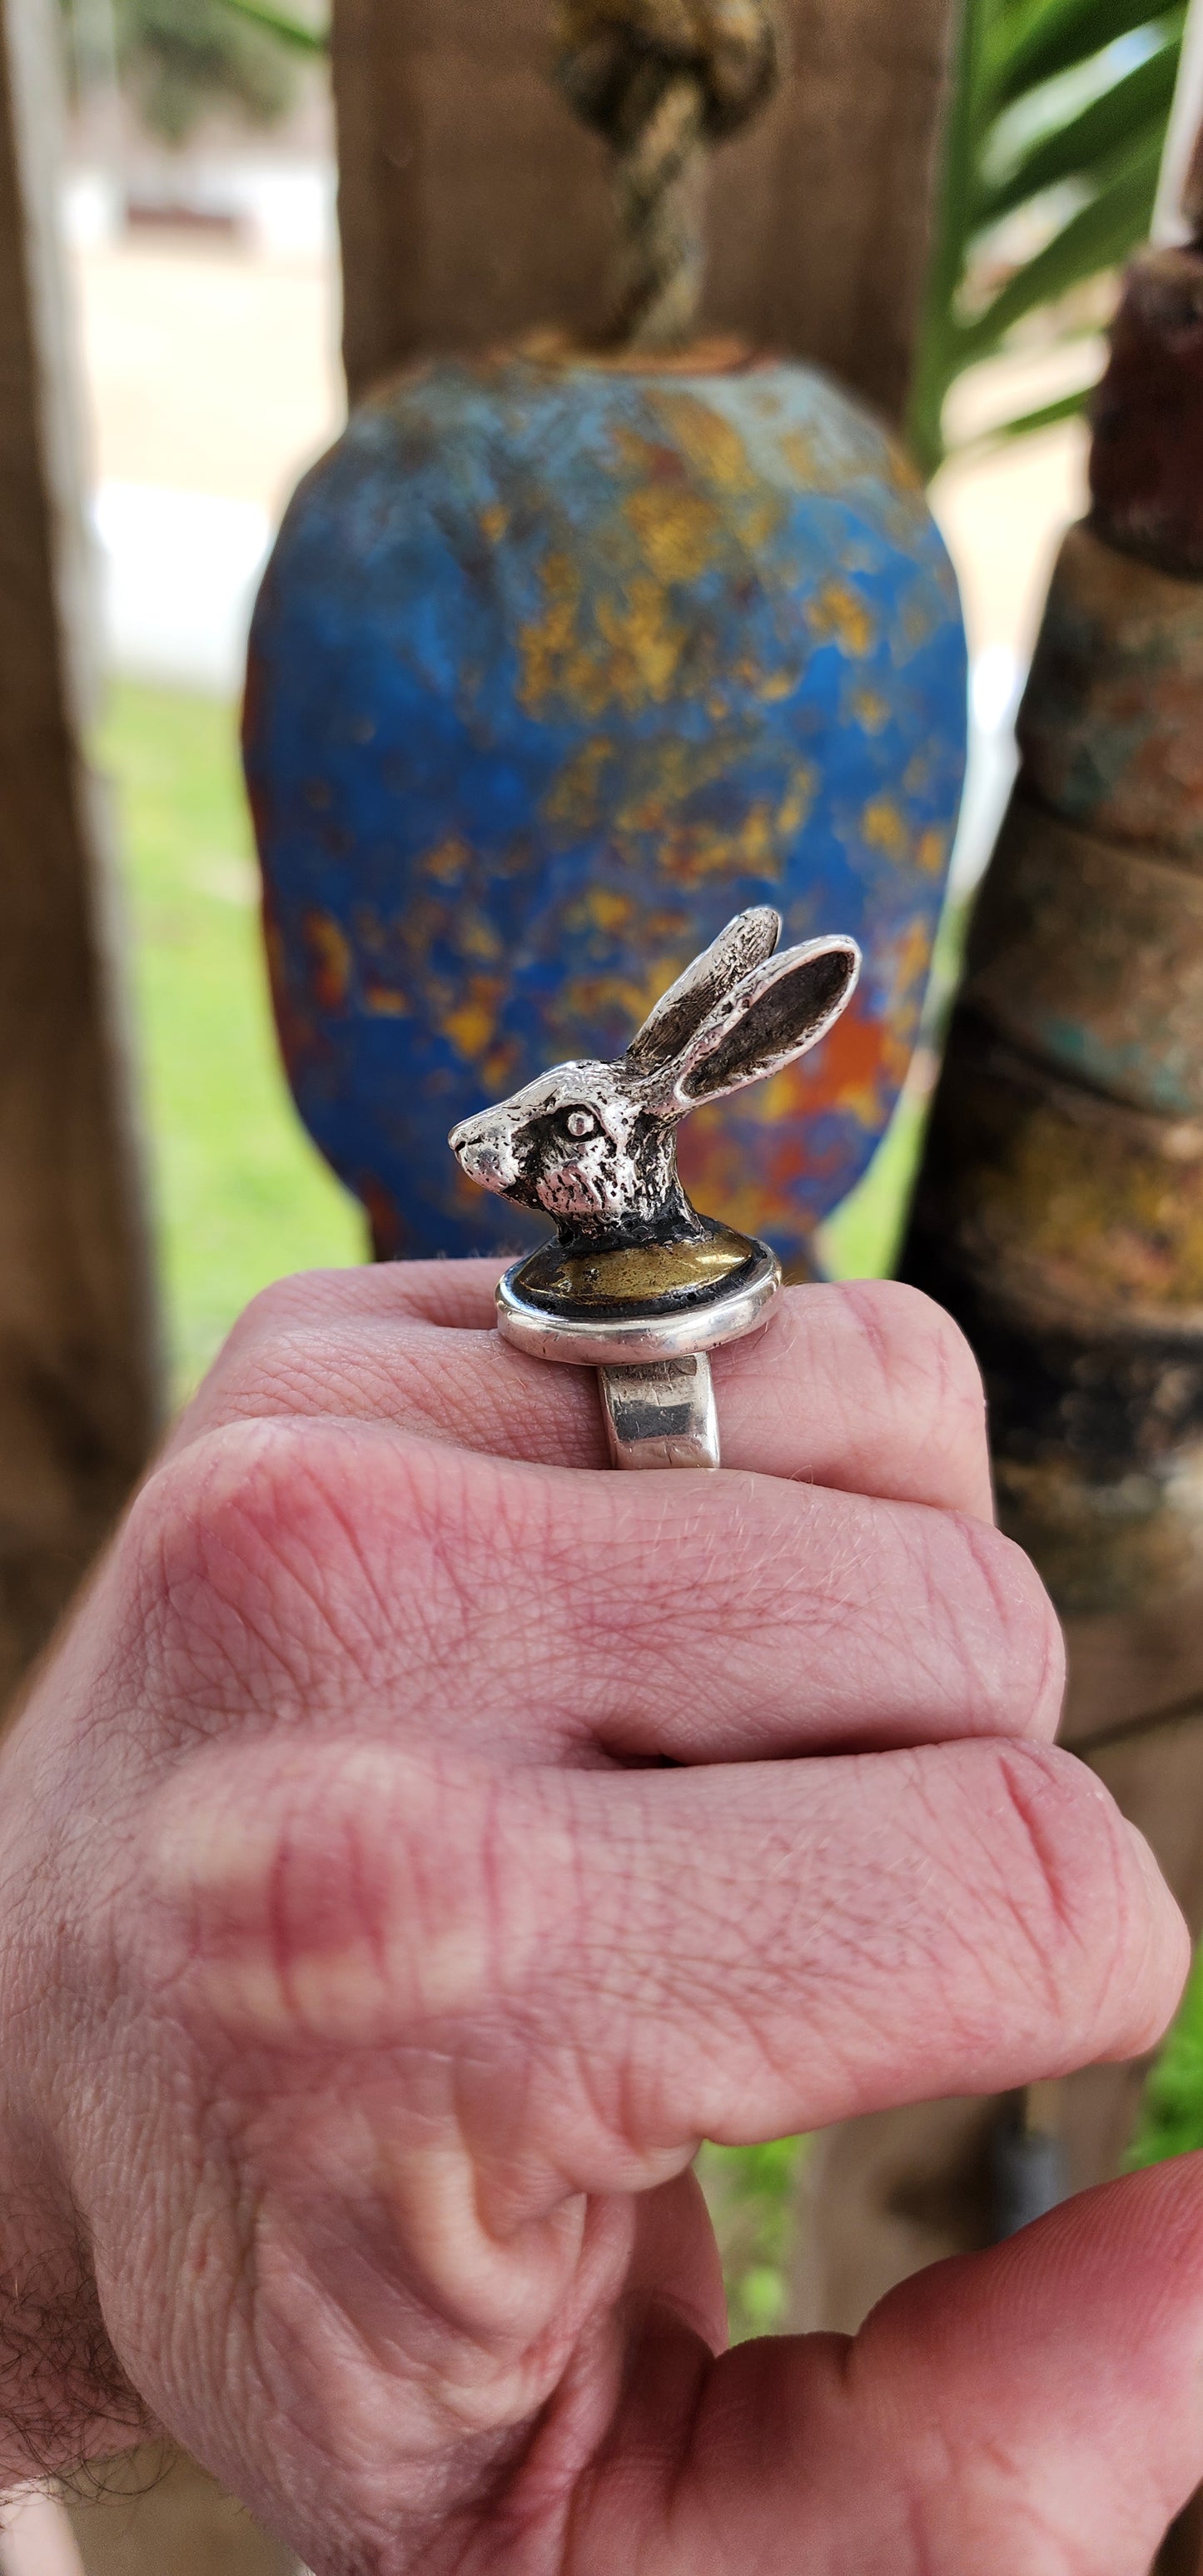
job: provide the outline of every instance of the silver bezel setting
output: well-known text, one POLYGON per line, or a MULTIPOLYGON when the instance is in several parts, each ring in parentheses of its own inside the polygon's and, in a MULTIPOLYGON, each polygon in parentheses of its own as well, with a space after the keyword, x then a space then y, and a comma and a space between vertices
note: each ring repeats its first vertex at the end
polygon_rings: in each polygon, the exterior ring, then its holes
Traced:
POLYGON ((782 1286, 781 1263, 768 1245, 757 1240, 755 1265, 736 1287, 719 1287, 710 1298, 666 1313, 651 1305, 634 1309, 629 1315, 602 1321, 558 1315, 522 1296, 515 1283, 530 1257, 526 1255, 505 1272, 496 1291, 499 1331, 505 1340, 534 1358, 576 1366, 623 1366, 671 1359, 716 1348, 758 1329, 782 1286))

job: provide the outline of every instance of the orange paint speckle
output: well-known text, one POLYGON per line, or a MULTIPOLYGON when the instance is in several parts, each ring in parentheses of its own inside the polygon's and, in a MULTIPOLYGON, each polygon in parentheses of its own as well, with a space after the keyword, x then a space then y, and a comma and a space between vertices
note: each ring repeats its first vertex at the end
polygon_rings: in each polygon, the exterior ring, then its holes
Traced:
POLYGON ((322 1010, 339 1010, 345 1005, 351 983, 352 957, 349 941, 339 924, 329 915, 312 908, 304 914, 302 928, 310 959, 310 984, 315 1001, 322 1010))

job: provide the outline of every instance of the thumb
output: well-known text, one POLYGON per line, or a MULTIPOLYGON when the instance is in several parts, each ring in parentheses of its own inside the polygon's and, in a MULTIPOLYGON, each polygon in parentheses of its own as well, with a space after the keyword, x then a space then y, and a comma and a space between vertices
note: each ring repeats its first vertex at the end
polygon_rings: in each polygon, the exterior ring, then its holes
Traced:
POLYGON ((578 2519, 573 2576, 629 2565, 672 2576, 752 2570, 761 2576, 956 2576, 1144 2576, 1168 2525, 1203 2474, 1203 2156, 1183 2159, 1081 2196, 1000 2248, 937 2265, 889 2294, 854 2340, 825 2336, 750 2343, 714 2362, 699 2340, 665 2318, 633 2361, 619 2415, 590 2480, 590 2506, 578 2519))

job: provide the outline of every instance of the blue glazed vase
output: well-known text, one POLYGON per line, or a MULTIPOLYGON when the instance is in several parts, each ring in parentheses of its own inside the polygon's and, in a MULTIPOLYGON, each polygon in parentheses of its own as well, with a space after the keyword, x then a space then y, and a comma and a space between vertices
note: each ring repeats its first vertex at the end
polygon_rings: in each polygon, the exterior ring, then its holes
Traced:
POLYGON ((802 1261, 812 1229, 863 1173, 897 1100, 916 1032, 963 781, 966 653, 955 580, 914 471, 883 430, 817 372, 772 362, 716 374, 634 371, 513 356, 427 365, 381 387, 302 484, 287 514, 254 612, 244 750, 264 874, 272 993, 300 1114, 323 1152, 367 1208, 381 1256, 463 1253, 522 1243, 522 1217, 465 1182, 445 1144, 450 1126, 561 1058, 619 1053, 651 1002, 735 911, 767 900, 784 914, 786 940, 852 931, 867 955, 856 1004, 823 1047, 769 1085, 688 1122, 681 1169, 697 1204, 802 1261))

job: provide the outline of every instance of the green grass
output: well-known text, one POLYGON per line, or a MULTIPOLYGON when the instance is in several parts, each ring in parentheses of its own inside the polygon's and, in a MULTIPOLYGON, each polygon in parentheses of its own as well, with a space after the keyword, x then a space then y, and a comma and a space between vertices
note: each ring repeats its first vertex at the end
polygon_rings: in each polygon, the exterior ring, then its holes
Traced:
POLYGON ((1178 2017, 1146 2086, 1139 2129, 1125 2161, 1130 2170, 1203 2148, 1203 1949, 1197 1955, 1178 2017))
POLYGON ((782 2330, 788 2301, 788 2269, 792 2251, 798 2182, 809 2144, 806 2138, 792 2138, 749 2147, 702 2146, 698 2160, 698 2170, 722 2252, 733 2342, 782 2330))
POLYGON ((889 1276, 894 1266, 911 1184, 920 1152, 929 1103, 909 1090, 903 1094, 890 1125, 863 1179, 820 1230, 818 1241, 824 1269, 833 1278, 847 1280, 889 1276))
POLYGON ((174 1395, 179 1399, 197 1383, 244 1304, 269 1281, 303 1267, 357 1263, 365 1253, 360 1210, 328 1172, 299 1124, 277 1056, 261 948, 251 840, 238 766, 235 711, 203 698, 123 683, 112 692, 98 743, 99 758, 115 785, 122 880, 131 951, 136 1057, 149 1144, 152 1190, 174 1395))

